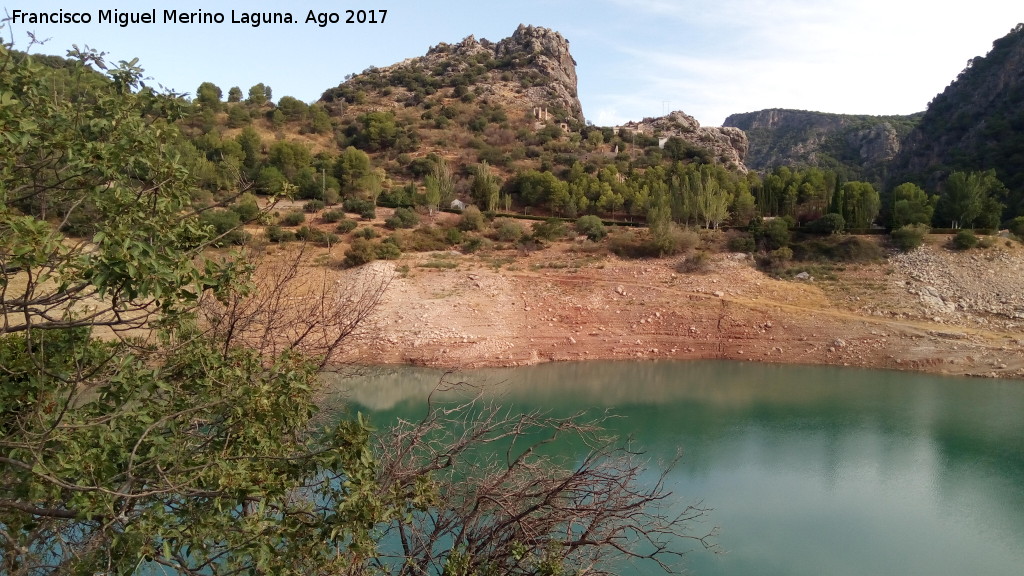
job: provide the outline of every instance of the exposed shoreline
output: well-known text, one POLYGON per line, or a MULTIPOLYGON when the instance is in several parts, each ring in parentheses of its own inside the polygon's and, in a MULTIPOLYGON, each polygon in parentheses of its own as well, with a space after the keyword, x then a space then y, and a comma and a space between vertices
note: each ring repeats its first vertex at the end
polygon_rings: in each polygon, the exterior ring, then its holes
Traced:
MULTIPOLYGON (((927 275, 950 275, 950 270, 925 270, 893 260, 853 268, 828 281, 805 282, 774 279, 758 271, 744 255, 719 254, 707 274, 680 274, 673 269, 678 259, 632 260, 582 254, 569 244, 530 254, 465 255, 440 253, 406 255, 399 261, 378 261, 354 270, 330 270, 329 275, 390 278, 390 284, 372 320, 349 350, 352 361, 373 365, 403 364, 458 369, 531 365, 548 361, 721 359, 793 364, 851 366, 968 376, 1024 379, 1024 321, 1013 317, 1022 297, 1018 290, 1009 297, 979 293, 968 303, 955 304, 960 295, 932 295, 951 288, 927 275), (1006 311, 992 308, 988 302, 1005 302, 1006 311)), ((1011 280, 1024 261, 1021 250, 999 248, 967 255, 946 252, 942 247, 926 246, 920 254, 954 267, 975 257, 1004 259, 993 272, 1011 280)), ((977 270, 952 271, 952 276, 976 276, 974 282, 998 288, 997 282, 978 276, 977 270)), ((280 248, 275 254, 287 257, 289 248, 280 248)))

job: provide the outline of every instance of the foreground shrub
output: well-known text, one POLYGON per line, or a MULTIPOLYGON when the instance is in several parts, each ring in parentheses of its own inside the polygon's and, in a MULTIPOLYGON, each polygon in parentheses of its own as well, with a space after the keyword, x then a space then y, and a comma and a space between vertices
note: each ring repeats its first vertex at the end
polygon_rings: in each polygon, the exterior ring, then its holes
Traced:
POLYGON ((892 231, 890 236, 893 244, 900 250, 904 252, 909 252, 923 244, 924 239, 930 230, 929 226, 922 224, 915 224, 901 227, 892 231))
POLYGON ((418 225, 420 220, 418 214, 410 208, 397 208, 394 212, 392 216, 385 221, 385 226, 391 229, 409 228, 413 228, 418 225))
POLYGON ((376 246, 375 247, 376 258, 383 260, 396 260, 401 257, 402 252, 400 248, 393 237, 389 237, 376 246))
POLYGON ((306 213, 316 213, 325 208, 325 203, 320 200, 310 200, 303 205, 303 211, 306 213))
POLYGON ((543 222, 534 224, 532 236, 535 240, 552 241, 563 238, 567 235, 568 231, 567 227, 563 221, 555 218, 551 218, 543 222))
POLYGON ((335 231, 340 234, 346 234, 352 231, 359 226, 356 221, 352 220, 346 218, 341 220, 337 225, 335 231))
POLYGON ((212 245, 221 246, 232 244, 240 245, 245 243, 249 240, 249 236, 245 231, 241 229, 241 220, 237 212, 230 210, 212 210, 203 212, 200 216, 200 221, 204 224, 212 228, 215 239, 212 245))
POLYGON ((525 227, 518 221, 506 218, 502 218, 495 221, 494 225, 496 232, 496 237, 499 241, 506 242, 516 242, 522 238, 525 234, 525 227))
POLYGON ((607 235, 607 231, 602 221, 597 216, 591 215, 586 215, 581 217, 576 221, 575 226, 578 233, 582 235, 586 235, 591 241, 597 241, 603 238, 607 235))
POLYGON ((492 248, 492 244, 490 240, 479 236, 475 236, 464 241, 460 247, 460 249, 463 253, 470 254, 475 252, 492 248))
POLYGON ((295 233, 291 231, 287 231, 276 225, 269 225, 264 230, 264 234, 269 242, 277 243, 293 241, 296 239, 295 233))
POLYGON ((479 231, 484 229, 485 220, 481 211, 475 206, 469 206, 463 210, 458 226, 461 231, 479 231))
POLYGON ((1024 241, 1024 216, 1019 216, 1007 222, 1007 229, 1020 240, 1024 241))
POLYGON ((322 218, 324 222, 328 223, 332 223, 339 222, 345 219, 345 212, 342 210, 338 210, 337 209, 333 210, 327 211, 322 214, 322 218))
POLYGON ((701 250, 693 253, 680 262, 677 267, 677 271, 683 273, 704 273, 710 271, 712 262, 712 257, 708 252, 701 250))
POLYGON ((749 234, 744 233, 738 235, 732 236, 728 239, 727 244, 728 249, 733 252, 742 252, 747 253, 756 251, 756 244, 754 238, 749 234))
POLYGON ((355 232, 354 236, 358 238, 367 239, 367 240, 377 238, 379 235, 376 229, 371 226, 360 228, 360 229, 355 232))
POLYGON ((846 223, 842 215, 835 213, 828 213, 822 217, 807 224, 807 231, 820 234, 836 234, 842 232, 845 228, 846 223))
POLYGON ((279 223, 283 226, 297 226, 301 224, 305 221, 305 213, 294 211, 285 214, 281 217, 279 223))
POLYGON ((377 250, 373 243, 366 239, 358 238, 353 241, 351 246, 345 253, 343 263, 343 267, 356 267, 373 261, 377 259, 377 250))
POLYGON ((789 245, 790 239, 790 233, 788 223, 784 218, 777 218, 772 220, 764 221, 751 225, 751 232, 757 244, 767 251, 772 251, 789 245))
POLYGON ((956 249, 963 250, 967 250, 976 247, 980 241, 973 231, 967 230, 961 230, 953 237, 953 245, 956 249))

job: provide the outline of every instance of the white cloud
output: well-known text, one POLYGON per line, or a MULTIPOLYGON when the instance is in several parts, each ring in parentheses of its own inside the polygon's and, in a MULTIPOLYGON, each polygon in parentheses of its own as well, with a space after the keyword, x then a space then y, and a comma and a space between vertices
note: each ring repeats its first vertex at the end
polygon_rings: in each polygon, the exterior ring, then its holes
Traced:
POLYGON ((631 83, 613 88, 617 100, 634 102, 641 108, 624 112, 636 116, 659 113, 661 100, 668 100, 706 125, 720 123, 728 113, 780 107, 851 113, 904 114, 924 109, 931 98, 951 82, 971 57, 983 54, 1020 19, 1019 11, 1008 3, 994 0, 976 0, 967 11, 962 4, 941 0, 924 9, 919 3, 896 0, 846 0, 823 2, 812 0, 722 0, 714 2, 655 0, 606 0, 615 10, 629 14, 638 33, 621 38, 610 47, 624 62, 619 70, 630 71, 631 83))

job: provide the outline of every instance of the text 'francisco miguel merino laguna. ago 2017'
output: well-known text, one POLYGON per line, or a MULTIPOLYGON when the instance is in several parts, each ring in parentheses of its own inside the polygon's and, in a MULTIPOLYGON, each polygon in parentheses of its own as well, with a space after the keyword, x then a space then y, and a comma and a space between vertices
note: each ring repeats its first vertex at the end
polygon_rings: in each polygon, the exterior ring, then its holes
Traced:
POLYGON ((328 13, 309 10, 304 20, 297 20, 291 12, 239 12, 231 9, 229 16, 224 13, 200 10, 191 12, 153 9, 147 11, 127 12, 114 9, 98 10, 94 14, 90 12, 79 12, 60 10, 53 12, 36 12, 15 9, 10 11, 10 23, 15 24, 115 24, 121 27, 137 24, 243 24, 256 27, 266 24, 292 24, 296 23, 315 24, 321 27, 331 24, 343 23, 354 24, 371 24, 384 23, 388 10, 345 10, 344 15, 333 12, 328 13))

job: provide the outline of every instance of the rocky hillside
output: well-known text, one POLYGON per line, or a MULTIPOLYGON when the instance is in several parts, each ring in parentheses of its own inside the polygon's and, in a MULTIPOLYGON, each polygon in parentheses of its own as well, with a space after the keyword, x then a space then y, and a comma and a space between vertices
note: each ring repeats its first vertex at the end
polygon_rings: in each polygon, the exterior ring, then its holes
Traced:
POLYGON ((494 42, 470 36, 455 44, 440 43, 423 55, 381 68, 371 68, 324 92, 319 104, 328 109, 343 135, 338 142, 342 147, 352 145, 370 152, 385 170, 401 179, 409 160, 435 154, 461 170, 484 160, 505 179, 525 170, 564 172, 580 161, 592 174, 607 164, 622 162, 621 171, 629 171, 625 163, 638 162, 637 167, 680 161, 714 162, 743 173, 747 142, 742 132, 732 128, 704 128, 683 112, 624 125, 622 130, 587 125, 577 93, 576 63, 570 52, 569 41, 556 31, 541 27, 520 25, 510 37, 494 42), (401 154, 406 164, 393 165, 401 154))
POLYGON ((702 127, 697 120, 681 111, 676 111, 660 118, 646 118, 639 122, 630 122, 621 127, 628 131, 657 136, 661 145, 671 147, 667 140, 679 138, 685 146, 699 154, 701 150, 707 151, 708 159, 716 161, 732 169, 746 172, 745 159, 748 152, 748 139, 743 130, 733 127, 702 127))
POLYGON ((511 37, 495 42, 470 36, 455 44, 441 43, 429 49, 426 55, 409 59, 383 68, 371 68, 322 94, 322 102, 359 104, 375 96, 383 96, 394 106, 417 106, 445 88, 453 89, 452 97, 463 98, 468 93, 490 104, 531 114, 539 119, 561 123, 584 123, 582 108, 577 96, 576 64, 570 53, 569 42, 557 32, 541 27, 520 25, 511 37))
POLYGON ((730 115, 723 125, 744 131, 749 141, 746 163, 749 168, 761 171, 781 166, 813 166, 835 170, 852 179, 880 180, 886 165, 900 152, 902 139, 917 123, 921 114, 906 116, 882 116, 850 115, 780 109, 767 109, 762 111, 730 115))
POLYGON ((1001 181, 1009 187, 1012 196, 1009 200, 1011 211, 1024 214, 1024 206, 1019 205, 1024 195, 1024 24, 1018 24, 1008 35, 994 42, 992 50, 985 56, 972 59, 967 68, 940 94, 933 99, 918 126, 908 137, 892 168, 895 176, 933 186, 940 182, 951 170, 995 170, 1001 181))

